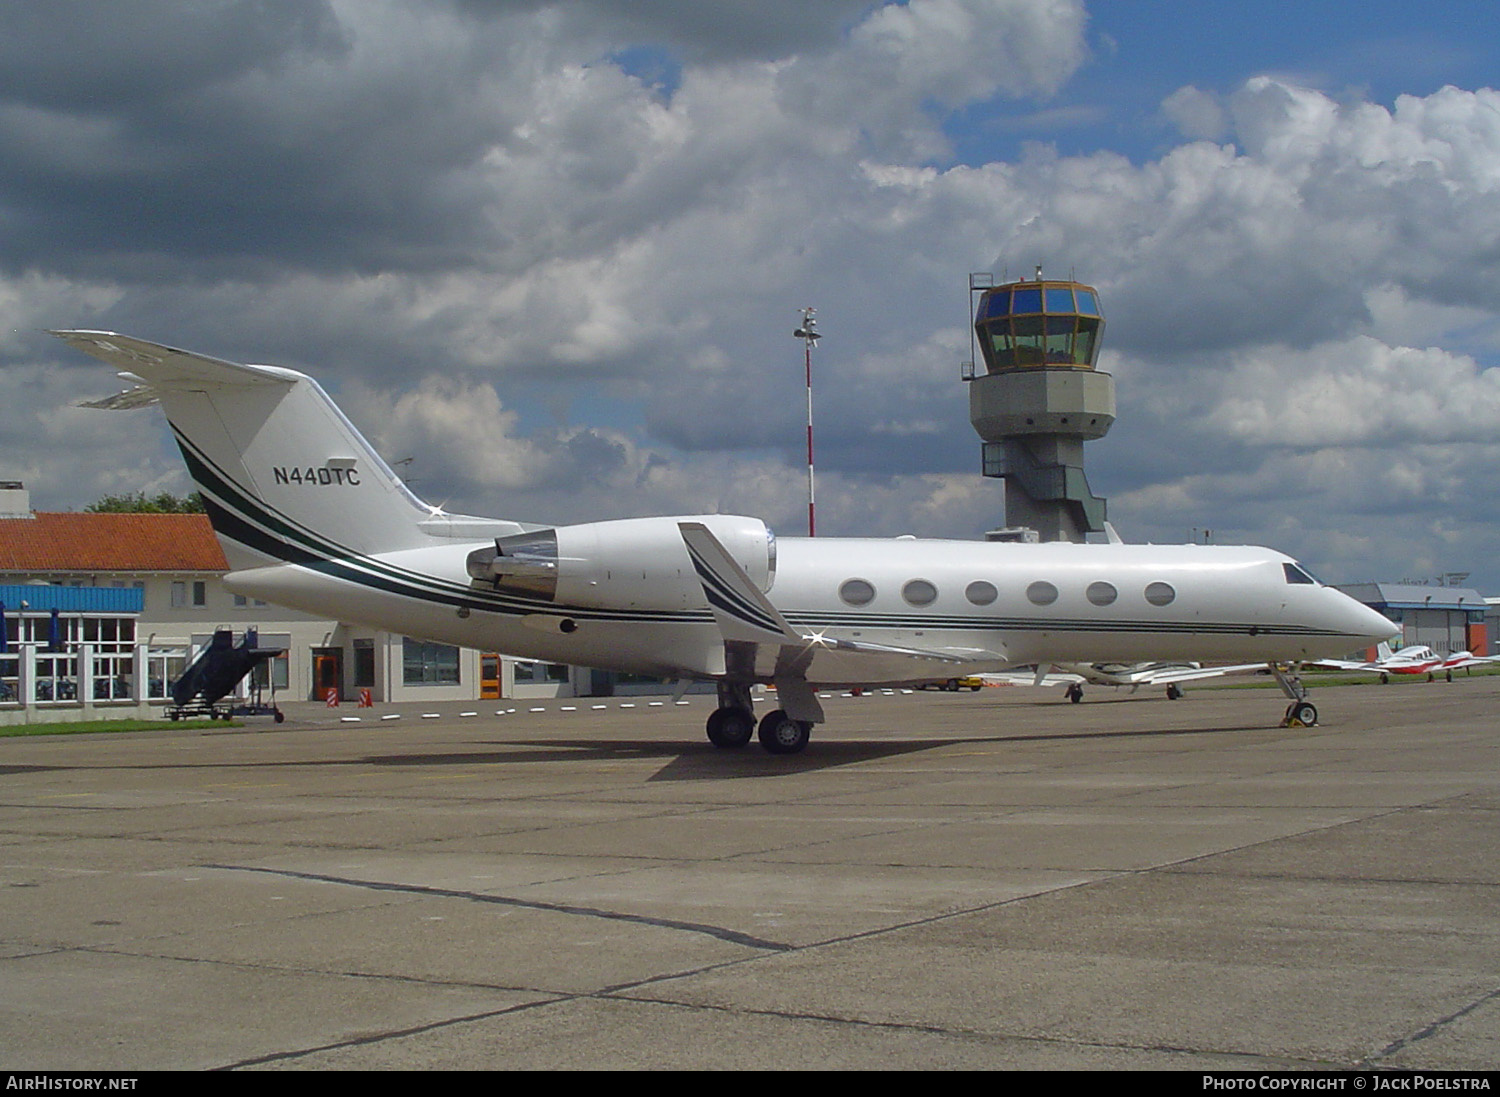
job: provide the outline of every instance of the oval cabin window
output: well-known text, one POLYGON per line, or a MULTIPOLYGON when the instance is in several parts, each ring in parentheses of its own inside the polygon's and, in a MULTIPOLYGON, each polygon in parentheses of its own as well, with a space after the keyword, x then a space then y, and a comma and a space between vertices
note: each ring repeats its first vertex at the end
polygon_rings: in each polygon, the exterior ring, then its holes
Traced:
POLYGON ((914 606, 924 606, 929 605, 937 599, 937 590, 934 584, 924 579, 915 579, 906 583, 902 589, 902 595, 905 601, 914 606))
POLYGON ((967 586, 965 592, 966 598, 973 604, 982 606, 991 604, 996 601, 998 594, 997 588, 993 584, 986 581, 974 581, 967 586))
POLYGON ((1039 606, 1050 605, 1058 599, 1058 590, 1051 582, 1037 581, 1029 585, 1026 590, 1027 598, 1034 604, 1039 606))
POLYGON ((1172 586, 1164 582, 1154 582, 1145 587, 1145 596, 1148 603, 1157 606, 1166 606, 1175 600, 1176 592, 1172 586))
POLYGON ((1116 599, 1118 595, 1116 588, 1110 583, 1099 581, 1090 584, 1086 590, 1086 596, 1091 603, 1097 606, 1106 606, 1112 604, 1116 599))
POLYGON ((875 595, 875 589, 871 583, 865 580, 856 578, 847 580, 839 587, 839 596, 847 604, 855 606, 862 606, 871 602, 875 595))

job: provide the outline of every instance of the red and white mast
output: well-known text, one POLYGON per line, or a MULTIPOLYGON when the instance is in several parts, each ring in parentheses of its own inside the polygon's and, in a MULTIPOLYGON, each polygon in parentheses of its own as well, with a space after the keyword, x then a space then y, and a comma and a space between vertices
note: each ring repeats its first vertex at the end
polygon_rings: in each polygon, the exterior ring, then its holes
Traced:
POLYGON ((811 365, 811 351, 816 341, 821 337, 817 330, 816 309, 807 306, 801 310, 802 325, 793 333, 795 337, 803 340, 805 355, 807 420, 806 424, 808 481, 808 537, 815 537, 815 490, 813 424, 813 395, 811 365))

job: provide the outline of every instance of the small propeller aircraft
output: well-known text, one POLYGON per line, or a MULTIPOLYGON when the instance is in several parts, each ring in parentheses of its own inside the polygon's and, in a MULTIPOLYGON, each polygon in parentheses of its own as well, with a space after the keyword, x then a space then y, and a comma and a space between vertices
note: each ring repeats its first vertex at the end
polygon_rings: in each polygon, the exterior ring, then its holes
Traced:
MULTIPOLYGON (((1396 629, 1386 618, 1316 580, 1286 555, 1256 547, 985 543, 919 539, 777 538, 760 519, 720 513, 552 525, 450 514, 415 497, 311 377, 287 368, 233 363, 112 332, 56 331, 71 346, 113 365, 136 387, 86 406, 119 409, 161 404, 232 570, 223 580, 229 591, 336 619, 370 623, 416 637, 555 662, 717 684, 719 706, 706 722, 709 740, 723 749, 744 746, 754 734, 772 754, 801 752, 815 723, 825 720, 817 688, 904 684, 1042 663, 1194 659, 1296 661, 1344 653, 1390 637, 1396 629), (775 685, 779 707, 755 721, 752 687, 775 685)), ((1316 722, 1316 709, 1283 678, 1300 723, 1316 722)))
POLYGON ((1470 668, 1500 662, 1500 656, 1477 656, 1466 650, 1445 656, 1439 654, 1427 645, 1409 645, 1393 651, 1387 643, 1383 642, 1377 645, 1376 659, 1365 661, 1330 659, 1310 661, 1309 665, 1327 669, 1376 674, 1380 676, 1383 682, 1388 682, 1390 675, 1427 675, 1430 682, 1437 674, 1444 674, 1451 679, 1452 670, 1470 668))

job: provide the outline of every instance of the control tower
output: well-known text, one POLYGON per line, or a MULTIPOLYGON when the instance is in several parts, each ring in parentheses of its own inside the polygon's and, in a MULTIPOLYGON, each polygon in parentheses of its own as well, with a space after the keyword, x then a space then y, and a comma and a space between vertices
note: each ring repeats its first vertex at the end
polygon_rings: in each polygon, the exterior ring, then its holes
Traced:
POLYGON ((1083 467, 1083 441, 1104 437, 1116 417, 1113 376, 1095 369, 1105 321, 1094 287, 1071 281, 1043 279, 1039 267, 1035 279, 993 285, 988 275, 970 275, 970 296, 980 357, 966 367, 963 378, 970 383, 970 420, 982 439, 983 475, 1004 478, 1006 529, 990 536, 1003 539, 1031 539, 1025 530, 1034 530, 1041 541, 1083 541, 1087 532, 1103 532, 1107 503, 1090 492, 1083 467))

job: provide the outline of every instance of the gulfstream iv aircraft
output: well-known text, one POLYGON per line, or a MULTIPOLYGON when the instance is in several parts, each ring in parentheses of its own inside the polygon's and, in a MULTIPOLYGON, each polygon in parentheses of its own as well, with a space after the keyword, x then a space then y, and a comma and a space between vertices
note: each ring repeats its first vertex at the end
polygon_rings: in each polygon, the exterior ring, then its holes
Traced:
MULTIPOLYGON (((719 706, 707 722, 708 738, 719 747, 743 747, 756 731, 751 687, 774 684, 779 707, 758 721, 759 740, 771 753, 797 753, 822 715, 818 687, 910 683, 1034 664, 1198 660, 1297 661, 1346 653, 1392 636, 1396 626, 1342 593, 1322 585, 1282 553, 1251 547, 983 543, 908 539, 779 539, 758 519, 723 514, 644 518, 558 526, 451 515, 416 498, 313 380, 288 368, 235 364, 112 333, 62 330, 66 342, 120 369, 137 387, 89 406, 124 408, 161 403, 232 569, 224 581, 230 591, 332 618, 368 623, 409 635, 548 661, 717 684, 719 706)), ((1317 715, 1297 691, 1292 706, 1304 724, 1317 715)))

